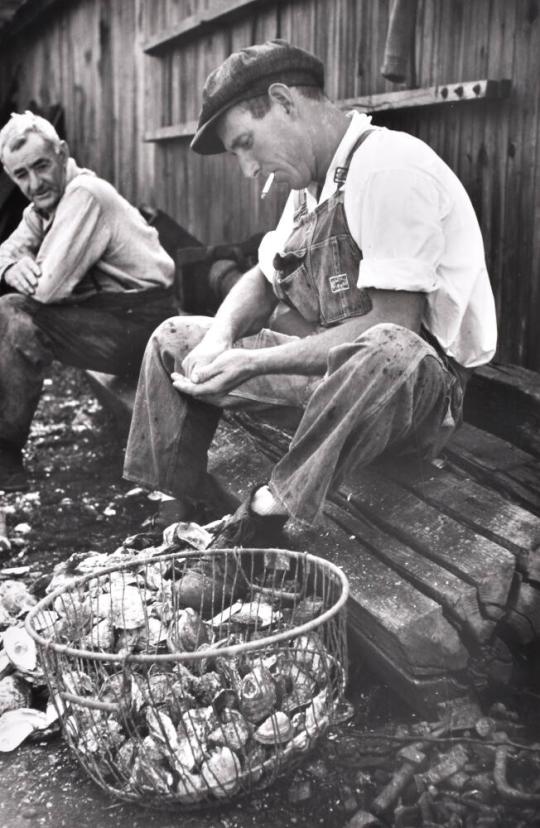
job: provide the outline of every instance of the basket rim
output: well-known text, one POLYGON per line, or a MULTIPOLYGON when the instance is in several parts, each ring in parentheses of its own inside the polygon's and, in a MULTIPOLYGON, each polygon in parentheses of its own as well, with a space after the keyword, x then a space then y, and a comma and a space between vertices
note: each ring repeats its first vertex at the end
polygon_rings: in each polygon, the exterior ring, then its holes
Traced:
POLYGON ((203 550, 193 549, 162 553, 158 555, 142 555, 130 557, 128 561, 97 569, 93 572, 82 575, 60 586, 42 599, 30 610, 25 619, 25 629, 35 642, 45 651, 51 650, 55 652, 77 658, 122 664, 139 664, 196 662, 204 658, 210 658, 220 655, 232 656, 244 652, 258 649, 308 633, 333 617, 344 607, 348 599, 350 590, 349 582, 342 568, 324 558, 305 551, 303 552, 275 547, 266 548, 246 547, 214 548, 203 550), (250 641, 224 647, 212 646, 199 653, 191 652, 141 654, 128 653, 124 655, 93 650, 79 649, 46 638, 38 633, 31 624, 38 612, 49 609, 59 595, 71 592, 98 577, 169 558, 173 560, 188 557, 199 557, 203 554, 233 554, 238 552, 257 553, 284 553, 292 558, 304 560, 327 569, 336 577, 341 586, 341 594, 333 605, 315 618, 305 623, 277 633, 250 641))

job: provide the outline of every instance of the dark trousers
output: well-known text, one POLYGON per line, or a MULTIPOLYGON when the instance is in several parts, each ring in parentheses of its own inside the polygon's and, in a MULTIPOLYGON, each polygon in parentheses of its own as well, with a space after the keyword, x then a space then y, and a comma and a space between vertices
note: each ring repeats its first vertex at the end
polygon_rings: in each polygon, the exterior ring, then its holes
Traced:
POLYGON ((153 289, 133 294, 125 293, 103 293, 75 304, 44 304, 24 295, 11 293, 0 297, 0 446, 22 448, 26 442, 48 368, 53 360, 76 367, 123 375, 137 376, 146 344, 154 328, 175 311, 171 293, 162 289, 153 289))

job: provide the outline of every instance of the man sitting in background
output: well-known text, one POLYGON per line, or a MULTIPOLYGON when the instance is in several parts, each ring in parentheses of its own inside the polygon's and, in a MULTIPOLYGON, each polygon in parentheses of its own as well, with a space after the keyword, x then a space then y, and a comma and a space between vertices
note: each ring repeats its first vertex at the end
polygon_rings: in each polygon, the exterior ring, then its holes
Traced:
POLYGON ((0 159, 8 175, 30 201, 16 230, 0 246, 0 490, 15 491, 28 487, 22 455, 48 367, 53 360, 86 369, 136 376, 147 341, 154 327, 174 312, 172 289, 175 264, 160 245, 157 233, 112 186, 89 170, 79 168, 51 123, 32 113, 14 114, 0 132, 0 159))
POLYGON ((269 481, 255 490, 214 540, 215 546, 262 544, 290 516, 312 525, 319 515, 330 485, 357 471, 386 451, 436 456, 460 420, 464 387, 471 368, 492 358, 496 342, 495 306, 485 263, 481 233, 470 199, 454 173, 425 143, 405 133, 371 127, 369 116, 342 112, 323 92, 323 65, 314 55, 277 40, 234 53, 206 79, 199 126, 191 147, 201 154, 232 152, 246 177, 272 177, 293 189, 278 225, 261 243, 258 266, 247 272, 229 293, 213 319, 181 316, 163 323, 150 340, 141 369, 124 474, 129 479, 160 490, 185 503, 197 491, 221 408, 229 406, 258 410, 281 406, 297 408, 299 425, 287 452, 275 466, 269 481), (288 336, 268 327, 279 300, 290 308, 288 336))

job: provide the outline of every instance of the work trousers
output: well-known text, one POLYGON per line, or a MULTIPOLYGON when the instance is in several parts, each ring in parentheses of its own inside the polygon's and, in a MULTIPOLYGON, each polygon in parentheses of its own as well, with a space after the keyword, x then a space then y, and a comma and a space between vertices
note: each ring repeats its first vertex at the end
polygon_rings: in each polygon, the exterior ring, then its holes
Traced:
MULTIPOLYGON (((288 451, 274 467, 268 487, 291 516, 308 524, 316 523, 330 485, 357 471, 388 450, 401 454, 411 452, 431 457, 437 455, 461 417, 463 390, 457 371, 426 340, 407 329, 393 324, 377 324, 353 341, 330 349, 325 376, 263 375, 252 378, 222 398, 214 398, 211 405, 179 393, 171 384, 171 371, 181 372, 182 361, 207 331, 213 320, 202 317, 175 317, 164 322, 150 338, 142 364, 123 474, 127 479, 181 498, 192 496, 200 484, 207 464, 207 454, 223 408, 234 407, 257 411, 280 408, 296 411, 298 426, 288 451)), ((295 338, 264 329, 259 334, 238 340, 234 347, 259 348, 286 343, 295 338)))
POLYGON ((25 295, 10 293, 0 297, 0 445, 20 449, 26 442, 48 368, 54 359, 68 365, 110 373, 137 376, 146 344, 153 330, 175 310, 170 292, 162 289, 152 289, 138 294, 118 293, 103 293, 75 304, 43 304, 25 295))

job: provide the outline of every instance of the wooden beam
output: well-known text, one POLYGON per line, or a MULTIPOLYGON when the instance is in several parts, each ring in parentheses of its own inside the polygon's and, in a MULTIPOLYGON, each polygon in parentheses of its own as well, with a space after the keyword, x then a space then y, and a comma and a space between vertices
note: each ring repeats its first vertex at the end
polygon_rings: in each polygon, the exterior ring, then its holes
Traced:
MULTIPOLYGON (((375 112, 407 109, 438 104, 454 104, 463 101, 499 100, 509 96, 511 88, 511 80, 491 80, 482 80, 400 91, 340 100, 336 103, 343 110, 357 109, 363 112, 375 112)), ((194 136, 196 129, 196 122, 193 121, 159 128, 146 134, 144 138, 145 142, 157 142, 194 136)))
POLYGON ((509 96, 511 88, 511 80, 500 80, 482 79, 473 81, 461 82, 414 89, 409 89, 346 99, 342 99, 338 104, 342 109, 358 109, 364 112, 375 112, 401 109, 399 110, 443 104, 453 104, 465 101, 475 101, 489 99, 502 99, 509 96))
MULTIPOLYGON (((158 55, 176 45, 181 41, 194 36, 200 35, 202 30, 208 29, 221 24, 227 19, 231 20, 235 17, 246 12, 251 7, 257 5, 261 6, 270 0, 215 0, 208 8, 186 18, 176 26, 163 32, 148 40, 144 47, 144 53, 151 55, 158 55)), ((281 0, 272 0, 275 4, 281 0)))
POLYGON ((160 127, 151 132, 145 134, 144 139, 145 142, 157 142, 166 141, 179 138, 190 138, 195 134, 197 126, 197 121, 190 121, 183 123, 160 127))

